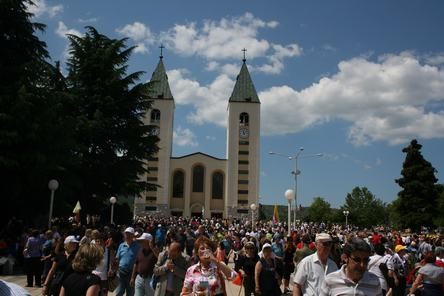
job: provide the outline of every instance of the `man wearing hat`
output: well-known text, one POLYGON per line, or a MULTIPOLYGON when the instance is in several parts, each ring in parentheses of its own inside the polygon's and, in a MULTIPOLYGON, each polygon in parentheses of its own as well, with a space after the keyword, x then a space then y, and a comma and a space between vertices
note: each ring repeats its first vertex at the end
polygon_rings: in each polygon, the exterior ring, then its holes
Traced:
POLYGON ((406 247, 402 245, 395 245, 395 252, 391 259, 391 264, 387 264, 389 271, 389 278, 393 278, 394 284, 392 291, 392 296, 404 296, 406 288, 406 277, 408 273, 407 267, 407 261, 405 257, 406 251, 406 247))
POLYGON ((320 287, 326 275, 339 269, 338 268, 335 262, 328 257, 330 253, 333 241, 330 235, 326 233, 317 233, 315 240, 316 252, 313 254, 306 257, 298 264, 296 273, 293 280, 293 296, 302 296, 300 295, 316 296, 320 294, 320 287))
POLYGON ((141 248, 137 254, 133 268, 132 275, 130 282, 130 286, 135 288, 135 296, 150 296, 154 295, 154 290, 150 284, 153 274, 154 266, 157 260, 157 256, 153 251, 151 247, 152 235, 148 233, 142 233, 142 235, 136 240, 140 242, 141 248))
POLYGON ((116 257, 118 268, 117 272, 118 274, 119 282, 115 292, 116 296, 122 296, 126 292, 127 296, 134 296, 134 286, 131 286, 130 283, 131 276, 136 257, 139 251, 139 244, 136 243, 134 239, 135 230, 131 227, 127 227, 124 232, 124 241, 120 244, 116 253, 116 257))

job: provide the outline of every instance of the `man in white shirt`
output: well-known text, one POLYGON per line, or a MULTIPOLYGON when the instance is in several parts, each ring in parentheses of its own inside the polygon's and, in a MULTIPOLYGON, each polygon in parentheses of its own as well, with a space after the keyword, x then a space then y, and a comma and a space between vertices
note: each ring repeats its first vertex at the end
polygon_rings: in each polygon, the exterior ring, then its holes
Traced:
POLYGON ((329 256, 333 242, 331 236, 326 233, 320 233, 316 235, 315 242, 317 251, 313 254, 306 257, 298 264, 296 273, 293 280, 293 296, 318 296, 320 293, 320 287, 326 275, 337 270, 338 268, 335 262, 329 258, 329 256))
POLYGON ((377 276, 367 270, 367 267, 370 260, 371 247, 361 238, 354 238, 344 246, 344 251, 346 263, 341 268, 341 269, 326 276, 322 284, 319 295, 324 296, 348 295, 363 296, 382 296, 383 294, 380 282, 377 276))

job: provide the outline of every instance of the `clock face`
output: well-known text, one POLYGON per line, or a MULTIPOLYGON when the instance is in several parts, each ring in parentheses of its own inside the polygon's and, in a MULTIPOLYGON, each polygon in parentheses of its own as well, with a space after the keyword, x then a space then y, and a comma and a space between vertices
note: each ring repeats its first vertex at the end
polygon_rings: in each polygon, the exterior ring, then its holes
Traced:
POLYGON ((249 135, 249 130, 246 128, 241 128, 239 132, 240 137, 243 138, 247 138, 249 135))

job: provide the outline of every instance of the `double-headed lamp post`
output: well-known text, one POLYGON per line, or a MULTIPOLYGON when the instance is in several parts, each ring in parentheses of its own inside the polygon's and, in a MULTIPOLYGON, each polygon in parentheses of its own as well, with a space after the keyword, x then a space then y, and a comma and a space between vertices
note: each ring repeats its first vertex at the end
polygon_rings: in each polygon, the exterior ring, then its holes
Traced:
POLYGON ((48 225, 49 230, 51 227, 53 211, 54 195, 55 191, 58 189, 59 185, 58 181, 54 179, 53 179, 49 181, 48 186, 49 190, 51 191, 50 200, 49 216, 48 225))
POLYGON ((292 202, 295 198, 295 191, 291 189, 287 189, 284 194, 286 199, 288 200, 288 234, 286 235, 290 235, 291 231, 291 204, 292 202))
POLYGON ((111 204, 111 210, 110 223, 113 224, 114 224, 114 219, 113 221, 114 215, 114 206, 117 201, 117 198, 113 196, 109 198, 109 200, 111 204))
POLYGON ((305 148, 301 147, 300 147, 297 153, 293 155, 288 155, 276 152, 270 151, 269 154, 271 155, 275 155, 285 157, 289 159, 290 160, 295 160, 294 169, 291 173, 294 177, 294 201, 295 205, 294 210, 294 227, 296 227, 296 214, 298 205, 297 204, 297 177, 301 172, 298 168, 298 159, 301 158, 317 157, 321 157, 324 155, 321 153, 305 155, 301 155, 305 148))
POLYGON ((254 203, 253 202, 250 206, 250 207, 252 214, 252 230, 254 230, 254 218, 255 212, 257 208, 257 205, 254 203))
POLYGON ((344 210, 343 213, 345 217, 345 220, 346 228, 348 228, 348 216, 350 212, 348 210, 344 210))

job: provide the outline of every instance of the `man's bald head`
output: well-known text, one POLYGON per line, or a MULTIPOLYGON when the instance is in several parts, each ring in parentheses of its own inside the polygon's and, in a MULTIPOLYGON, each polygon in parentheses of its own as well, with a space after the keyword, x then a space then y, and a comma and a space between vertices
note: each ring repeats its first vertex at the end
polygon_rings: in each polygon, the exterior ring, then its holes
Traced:
POLYGON ((181 247, 180 243, 176 242, 172 242, 169 247, 169 257, 173 258, 172 259, 176 258, 180 255, 181 251, 181 247))

